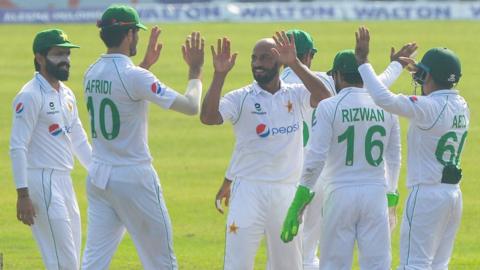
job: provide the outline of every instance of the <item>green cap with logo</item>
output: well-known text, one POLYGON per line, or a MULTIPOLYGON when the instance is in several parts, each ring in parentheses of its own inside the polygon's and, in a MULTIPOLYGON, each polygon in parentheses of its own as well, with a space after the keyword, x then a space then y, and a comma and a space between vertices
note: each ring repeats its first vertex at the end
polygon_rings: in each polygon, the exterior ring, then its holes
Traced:
POLYGON ((130 6, 124 5, 112 5, 104 12, 101 18, 97 23, 97 27, 104 29, 113 28, 130 27, 130 28, 134 26, 145 30, 148 28, 140 22, 139 16, 136 10, 130 6))
POLYGON ((438 47, 430 49, 426 52, 418 66, 424 69, 433 77, 434 81, 441 83, 457 83, 461 76, 461 66, 460 61, 457 55, 451 50, 447 48, 438 47))
POLYGON ((338 71, 341 73, 359 73, 358 70, 358 65, 355 57, 355 53, 353 49, 349 49, 347 50, 343 50, 337 53, 335 57, 333 62, 333 66, 331 70, 327 72, 328 75, 332 75, 334 71, 338 71))
POLYGON ((33 46, 33 52, 36 53, 42 52, 52 47, 78 48, 80 48, 80 46, 71 43, 68 39, 68 37, 65 32, 59 29, 48 29, 37 33, 34 39, 33 46))
POLYGON ((303 55, 310 52, 311 51, 316 54, 317 50, 314 46, 313 40, 309 33, 306 32, 301 30, 295 29, 293 29, 286 32, 287 36, 293 36, 295 44, 297 55, 303 55))

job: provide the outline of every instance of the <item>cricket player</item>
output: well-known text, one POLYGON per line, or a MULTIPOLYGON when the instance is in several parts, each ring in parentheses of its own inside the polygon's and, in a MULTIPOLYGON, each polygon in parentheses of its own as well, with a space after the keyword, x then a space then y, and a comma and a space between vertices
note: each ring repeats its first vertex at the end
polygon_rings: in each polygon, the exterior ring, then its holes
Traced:
POLYGON ((17 218, 30 227, 41 252, 46 269, 80 269, 81 227, 79 210, 70 174, 74 164, 73 154, 77 157, 83 166, 87 169, 91 162, 91 148, 79 117, 74 93, 62 82, 68 80, 70 67, 70 49, 80 47, 70 42, 65 32, 58 29, 47 29, 36 34, 33 44, 35 72, 33 79, 23 86, 13 102, 13 123, 10 144, 10 154, 17 193, 17 218))
MULTIPOLYGON (((462 209, 462 195, 459 184, 461 178, 460 159, 468 131, 470 114, 467 103, 454 88, 461 78, 461 68, 460 61, 453 51, 446 48, 433 48, 427 51, 420 62, 414 66, 415 72, 413 76, 414 81, 421 86, 422 96, 409 96, 393 94, 374 76, 374 69, 368 61, 370 35, 366 28, 361 27, 356 34, 356 57, 360 65, 359 70, 369 92, 376 104, 385 110, 408 118, 410 122, 408 134, 407 186, 410 192, 406 202, 401 229, 400 252, 400 263, 399 270, 447 270, 454 243, 454 239, 460 224, 462 209)), ((406 59, 413 65, 414 60, 406 59)))
POLYGON ((87 241, 82 264, 82 269, 108 269, 112 257, 125 232, 129 232, 134 242, 144 269, 177 269, 176 257, 173 250, 171 222, 165 204, 158 176, 152 165, 152 159, 147 142, 147 111, 150 103, 188 115, 196 115, 199 110, 202 87, 200 79, 202 71, 204 52, 204 42, 197 31, 191 34, 182 48, 183 57, 189 68, 189 80, 185 94, 181 95, 158 80, 153 73, 148 70, 159 58, 161 46, 158 42, 160 31, 157 27, 152 28, 150 39, 145 57, 138 67, 128 58, 135 55, 139 29, 147 29, 139 20, 137 11, 130 7, 121 5, 107 8, 98 24, 101 38, 107 48, 107 53, 103 55, 87 70, 84 80, 84 91, 90 116, 93 147, 93 164, 89 173, 87 192, 89 205, 88 212, 88 230, 87 241))
MULTIPOLYGON (((398 118, 375 105, 363 86, 353 50, 345 50, 339 52, 335 57, 331 71, 338 94, 319 103, 315 115, 316 120, 312 128, 312 135, 303 166, 303 170, 299 186, 284 222, 281 238, 286 242, 291 241, 297 233, 303 210, 314 196, 313 190, 318 178, 323 181, 324 193, 323 209, 316 209, 318 214, 323 214, 320 243, 320 262, 319 269, 333 269, 338 270, 351 269, 355 240, 359 250, 359 263, 361 269, 376 270, 389 269, 391 263, 387 192, 390 187, 396 188, 400 167, 400 133, 398 118)), ((402 70, 402 65, 396 61, 395 76, 399 76, 402 70)))
MULTIPOLYGON (((303 262, 304 270, 316 270, 319 266, 319 260, 317 254, 317 249, 321 232, 322 215, 317 212, 323 208, 323 189, 322 185, 323 181, 318 181, 314 188, 315 195, 304 214, 303 226, 303 262)), ((305 31, 295 29, 287 31, 287 35, 291 35, 294 37, 297 55, 301 62, 310 68, 314 56, 317 51, 314 46, 312 37, 305 31)), ((387 69, 378 77, 385 85, 391 85, 396 79, 401 71, 398 58, 402 55, 402 50, 396 53, 391 51, 390 58, 391 62, 387 69)), ((309 140, 309 131, 312 125, 312 119, 314 119, 314 110, 310 108, 304 116, 304 146, 306 150, 309 140)), ((319 77, 330 92, 332 96, 336 95, 335 84, 333 77, 325 72, 317 72, 315 74, 319 77)), ((287 83, 301 83, 301 81, 295 73, 287 66, 280 76, 282 80, 287 83)), ((395 194, 397 187, 394 183, 388 190, 389 194, 395 194)), ((391 217, 393 223, 395 216, 391 217)))
POLYGON ((251 58, 252 73, 255 79, 254 83, 229 93, 220 99, 221 92, 225 78, 235 63, 236 54, 230 54, 230 41, 226 38, 218 41, 217 50, 212 47, 213 59, 215 71, 212 83, 202 105, 201 118, 202 124, 217 125, 228 121, 233 124, 236 137, 236 143, 231 166, 226 176, 234 181, 225 180, 219 192, 226 194, 231 189, 230 207, 227 219, 224 269, 246 270, 253 269, 254 259, 260 240, 266 235, 268 254, 268 269, 302 269, 301 239, 285 246, 278 237, 280 232, 282 219, 287 210, 288 202, 293 198, 296 182, 300 172, 303 155, 302 125, 303 119, 302 113, 308 108, 315 107, 319 101, 331 95, 318 77, 307 69, 296 56, 294 40, 289 40, 285 32, 277 33, 274 39, 262 39, 255 45, 251 58), (287 64, 302 80, 303 84, 286 84, 279 79, 279 66, 287 64))
MULTIPOLYGON (((317 211, 310 211, 306 210, 304 218, 303 235, 302 245, 303 251, 303 270, 314 270, 318 269, 319 261, 317 253, 320 235, 320 227, 322 216, 318 215, 317 211)), ((315 54, 317 50, 314 45, 313 40, 309 33, 297 29, 293 29, 286 32, 288 36, 293 36, 295 43, 297 58, 306 66, 310 68, 315 54)), ((303 143, 304 149, 308 145, 313 118, 315 110, 308 107, 303 116, 303 143)), ((295 84, 302 83, 300 79, 290 67, 286 66, 281 73, 280 77, 283 82, 295 84)), ((323 72, 314 71, 315 75, 321 79, 325 86, 332 96, 336 94, 334 81, 332 77, 323 72)), ((316 185, 314 189, 316 193, 316 195, 310 204, 315 210, 322 209, 323 198, 321 185, 316 185)))

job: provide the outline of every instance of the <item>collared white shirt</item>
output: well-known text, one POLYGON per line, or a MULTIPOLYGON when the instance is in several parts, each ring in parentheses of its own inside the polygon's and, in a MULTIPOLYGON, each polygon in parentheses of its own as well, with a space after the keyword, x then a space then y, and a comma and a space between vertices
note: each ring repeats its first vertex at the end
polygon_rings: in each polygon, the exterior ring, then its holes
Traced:
POLYGON ((443 168, 448 162, 459 165, 461 153, 463 149, 469 125, 470 113, 467 103, 456 90, 437 90, 426 96, 409 96, 393 94, 373 76, 374 72, 373 67, 369 64, 360 65, 359 70, 372 97, 378 105, 391 112, 410 119, 410 124, 408 132, 408 155, 407 178, 407 186, 411 187, 418 184, 437 184, 441 182, 443 168))
POLYGON ((302 84, 286 84, 281 81, 281 88, 274 94, 267 92, 255 82, 243 88, 230 92, 221 98, 219 110, 224 121, 233 123, 236 140, 235 147, 226 177, 233 180, 258 181, 281 183, 296 183, 299 179, 303 157, 303 144, 302 140, 303 120, 305 111, 310 108, 310 94, 302 84))
MULTIPOLYGON (((78 114, 75 96, 71 90, 64 84, 60 82, 60 87, 57 92, 38 71, 32 80, 25 84, 13 101, 13 123, 10 144, 10 151, 21 150, 26 152, 27 163, 25 168, 47 168, 68 171, 73 169, 73 153, 80 148, 85 148, 84 154, 79 157, 84 165, 88 166, 90 161, 88 141, 80 120, 78 114)), ((26 179, 16 179, 16 183, 26 183, 26 179)), ((27 175, 16 173, 15 175, 27 175)))
POLYGON ((134 65, 130 58, 122 54, 104 54, 86 71, 84 79, 84 93, 90 118, 93 146, 93 160, 108 165, 133 165, 148 162, 152 159, 149 151, 147 134, 148 126, 147 118, 149 101, 165 109, 170 108, 178 93, 160 82, 150 71, 134 65))

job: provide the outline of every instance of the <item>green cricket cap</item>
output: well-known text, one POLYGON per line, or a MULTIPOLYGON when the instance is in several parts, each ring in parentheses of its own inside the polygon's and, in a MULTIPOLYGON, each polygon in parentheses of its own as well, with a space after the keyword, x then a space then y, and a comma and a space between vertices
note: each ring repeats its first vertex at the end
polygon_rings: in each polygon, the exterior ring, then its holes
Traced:
POLYGON ((52 47, 78 48, 80 48, 80 46, 71 43, 68 39, 68 37, 65 32, 59 29, 48 29, 37 33, 34 39, 33 44, 33 52, 36 53, 44 51, 52 47))
POLYGON ((441 47, 436 47, 438 48, 433 48, 427 51, 418 65, 419 66, 427 71, 433 77, 434 81, 442 83, 457 83, 461 76, 461 66, 460 61, 457 55, 450 49, 441 47))
POLYGON ((328 75, 332 75, 334 71, 338 71, 342 73, 359 73, 358 70, 358 65, 355 56, 354 50, 350 49, 346 50, 343 50, 337 53, 335 57, 333 62, 333 66, 331 70, 327 72, 328 75))
POLYGON ((293 29, 286 32, 287 36, 293 36, 295 44, 297 55, 303 55, 313 50, 313 54, 314 53, 318 52, 316 48, 314 48, 314 43, 312 38, 309 33, 306 32, 301 30, 295 29, 293 29))
POLYGON ((97 26, 102 29, 114 27, 130 27, 135 26, 142 29, 147 30, 147 27, 140 22, 139 16, 136 10, 130 6, 124 5, 112 5, 106 9, 101 18, 101 20, 97 21, 97 26))

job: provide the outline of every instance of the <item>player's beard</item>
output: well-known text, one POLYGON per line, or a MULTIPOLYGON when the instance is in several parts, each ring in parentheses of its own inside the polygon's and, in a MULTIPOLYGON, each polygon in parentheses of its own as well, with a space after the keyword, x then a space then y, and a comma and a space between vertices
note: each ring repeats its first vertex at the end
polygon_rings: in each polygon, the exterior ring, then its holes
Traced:
POLYGON ((67 62, 61 62, 57 64, 56 64, 48 59, 48 57, 44 59, 46 59, 46 69, 47 73, 56 79, 60 81, 67 81, 69 76, 69 72, 70 64, 67 62), (61 68, 64 67, 66 68, 61 68))
POLYGON ((267 84, 273 80, 279 73, 279 65, 280 64, 276 63, 275 64, 271 69, 261 68, 255 68, 257 67, 252 68, 252 72, 255 80, 260 84, 267 84), (254 71, 258 69, 260 69, 266 72, 265 73, 264 75, 256 75, 254 71))

